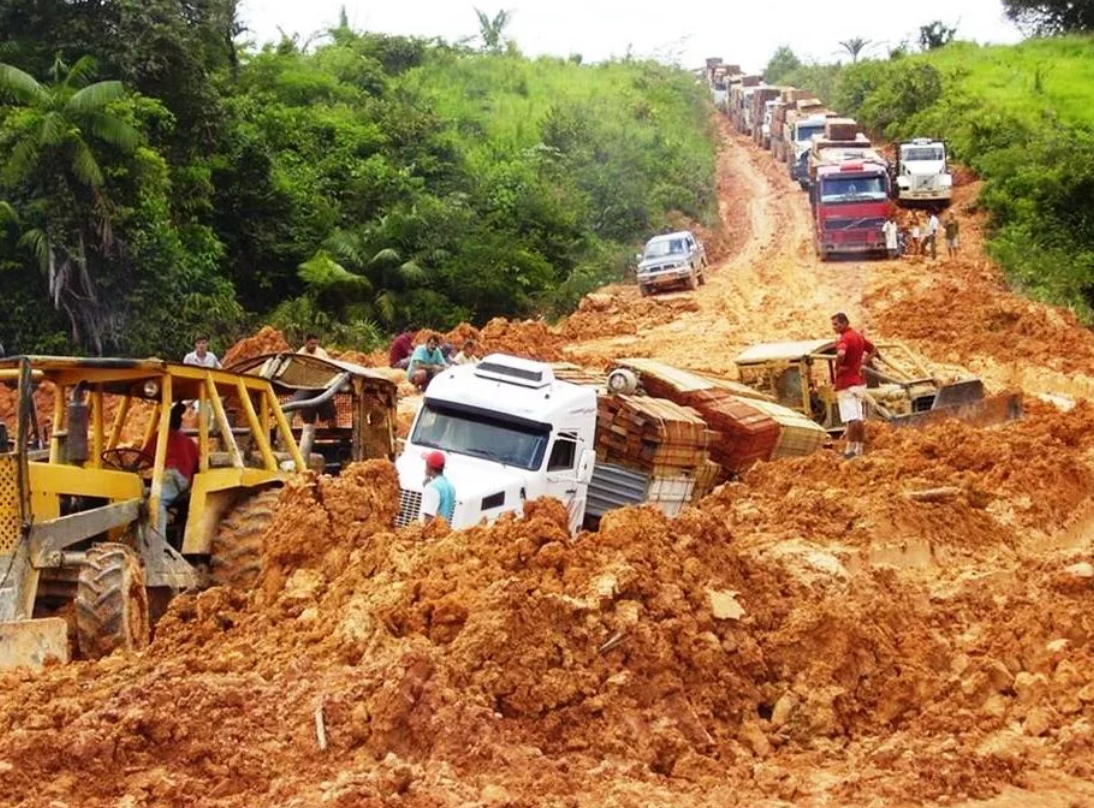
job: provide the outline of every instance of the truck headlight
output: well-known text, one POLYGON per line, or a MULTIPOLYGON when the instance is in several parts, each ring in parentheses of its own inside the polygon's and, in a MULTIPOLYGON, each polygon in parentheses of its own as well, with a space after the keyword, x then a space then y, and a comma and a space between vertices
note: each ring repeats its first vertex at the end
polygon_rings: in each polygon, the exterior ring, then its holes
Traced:
POLYGON ((953 180, 951 175, 942 175, 939 180, 940 187, 944 188, 948 188, 952 187, 953 180))

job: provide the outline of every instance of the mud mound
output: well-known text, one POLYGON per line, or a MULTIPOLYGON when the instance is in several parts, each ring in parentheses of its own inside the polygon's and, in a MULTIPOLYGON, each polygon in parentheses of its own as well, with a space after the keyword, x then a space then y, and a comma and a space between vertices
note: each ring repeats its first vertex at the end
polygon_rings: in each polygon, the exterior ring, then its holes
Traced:
MULTIPOLYGON (((1094 603, 1094 588, 1084 571, 1039 561, 989 593, 973 580, 955 580, 935 596, 884 568, 851 576, 817 550, 808 575, 788 555, 752 553, 752 527, 727 515, 730 491, 672 522, 652 508, 610 513, 599 532, 568 536, 565 509, 553 502, 531 504, 524 518, 459 532, 391 531, 397 483, 391 465, 375 462, 350 467, 340 479, 308 477, 287 487, 269 534, 260 587, 254 595, 220 588, 176 600, 144 655, 0 677, 0 783, 12 804, 46 806, 59 797, 83 805, 192 805, 193 793, 215 794, 219 805, 304 804, 317 793, 345 806, 402 795, 401 805, 461 805, 487 794, 531 793, 580 805, 602 804, 612 789, 655 786, 666 804, 725 804, 715 785, 730 784, 738 795, 831 793, 805 773, 818 753, 845 797, 950 794, 989 795, 1020 777, 1038 758, 993 739, 1015 720, 1062 751, 1078 737, 1063 728, 1094 718, 1094 708, 1065 687, 1090 678, 1091 631, 1081 617, 1094 603), (975 751, 976 766, 956 764, 952 750, 975 751), (321 752, 315 731, 318 711, 329 747, 321 752), (769 783, 767 765, 779 765, 785 772, 769 783)), ((1042 426, 1036 438, 1068 442, 1086 427, 1067 419, 1042 426)), ((965 462, 944 430, 934 438, 950 465, 986 469, 988 459, 965 462)), ((901 434, 879 453, 928 449, 901 434)), ((863 462, 861 487, 887 484, 863 462)), ((803 478, 811 458, 786 466, 803 478)), ((775 497, 774 485, 760 480, 748 484, 775 497)))
MULTIPOLYGON (((56 389, 51 382, 43 382, 35 386, 33 396, 36 415, 39 427, 44 436, 48 437, 52 430, 52 424, 54 412, 56 389)), ((15 386, 10 387, 6 384, 0 382, 0 421, 7 425, 10 435, 15 436, 18 405, 18 398, 15 386)))
POLYGON ((1070 312, 1023 299, 1007 292, 1000 276, 994 267, 982 261, 959 260, 946 263, 946 273, 925 278, 910 278, 882 288, 872 296, 876 321, 884 324, 885 334, 916 341, 940 359, 963 362, 990 356, 992 361, 1050 368, 1062 372, 1094 373, 1094 333, 1083 327, 1070 312))
POLYGON ((640 298, 630 290, 631 294, 590 294, 581 301, 577 310, 564 321, 561 328, 563 336, 568 340, 596 339, 600 337, 639 333, 641 329, 671 322, 699 309, 699 305, 694 298, 687 296, 677 296, 640 298))
POLYGON ((257 334, 239 341, 228 350, 222 360, 222 366, 228 367, 247 359, 266 354, 283 352, 293 350, 285 338, 282 332, 270 326, 264 326, 257 334))
POLYGON ((759 464, 746 474, 743 482, 727 486, 712 499, 720 516, 764 547, 778 540, 802 540, 871 550, 912 544, 929 553, 938 549, 978 554, 1002 549, 1013 553, 1030 534, 1047 534, 1065 527, 1085 502, 1094 479, 1087 456, 1094 443, 1094 405, 1084 404, 1065 414, 1047 406, 1035 407, 1026 420, 988 430, 978 429, 958 421, 947 421, 921 430, 873 429, 871 451, 865 458, 848 463, 829 452, 780 463, 759 464), (917 498, 924 491, 941 492, 937 497, 917 498))

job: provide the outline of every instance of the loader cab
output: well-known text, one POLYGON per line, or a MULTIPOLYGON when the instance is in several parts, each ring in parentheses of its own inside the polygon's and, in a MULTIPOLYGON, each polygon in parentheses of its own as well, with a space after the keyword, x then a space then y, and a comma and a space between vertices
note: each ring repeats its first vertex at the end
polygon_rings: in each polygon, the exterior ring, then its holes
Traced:
POLYGON ((247 554, 225 544, 222 519, 242 502, 274 492, 304 463, 274 391, 266 380, 157 360, 16 357, 0 360, 0 384, 16 407, 5 425, 9 440, 0 461, 0 563, 11 571, 0 586, 0 633, 16 640, 0 649, 0 666, 42 663, 46 654, 67 658, 66 628, 36 621, 41 611, 75 600, 80 651, 91 657, 148 641, 150 591, 165 595, 219 581, 247 554), (189 410, 180 439, 193 441, 198 465, 186 496, 178 498, 166 514, 159 504, 174 493, 166 464, 171 437, 171 409, 181 403, 189 410), (107 614, 101 614, 95 603, 107 604, 107 614))

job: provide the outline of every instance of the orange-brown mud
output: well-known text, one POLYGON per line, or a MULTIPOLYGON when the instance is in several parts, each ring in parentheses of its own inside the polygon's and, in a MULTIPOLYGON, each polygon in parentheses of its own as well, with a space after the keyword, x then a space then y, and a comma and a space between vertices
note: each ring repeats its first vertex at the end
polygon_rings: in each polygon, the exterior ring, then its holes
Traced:
POLYGON ((253 592, 214 589, 176 599, 144 654, 0 676, 0 795, 12 806, 465 806, 997 806, 1094 806, 1094 405, 1087 401, 1088 333, 1062 312, 1014 297, 979 252, 978 220, 958 201, 966 259, 820 263, 813 257, 807 201, 771 159, 727 130, 719 164, 728 257, 698 292, 640 300, 632 288, 605 289, 556 332, 540 324, 493 322, 480 332, 486 347, 601 366, 622 355, 648 355, 698 370, 731 371, 734 351, 754 341, 824 336, 831 312, 844 310, 874 335, 906 339, 933 364, 959 363, 983 373, 989 384, 1069 397, 1067 411, 1029 399, 1026 420, 984 431, 950 421, 916 431, 871 428, 869 456, 844 464, 831 453, 758 465, 673 521, 643 507, 610 513, 598 532, 569 537, 558 503, 534 503, 524 518, 453 533, 441 525, 393 530, 397 477, 386 462, 352 466, 339 479, 310 478, 288 485, 267 542, 265 565, 253 592))

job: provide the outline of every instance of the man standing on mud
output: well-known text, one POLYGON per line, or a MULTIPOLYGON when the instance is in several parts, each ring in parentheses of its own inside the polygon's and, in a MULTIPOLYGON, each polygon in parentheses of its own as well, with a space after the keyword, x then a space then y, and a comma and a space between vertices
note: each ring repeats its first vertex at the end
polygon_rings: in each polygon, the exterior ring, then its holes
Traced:
POLYGON ((444 473, 446 463, 444 454, 438 451, 431 451, 425 456, 426 474, 421 504, 421 514, 422 522, 427 525, 434 521, 437 517, 442 517, 451 527, 456 501, 455 489, 444 473))
POLYGON ((875 346, 861 334, 853 329, 846 314, 841 312, 831 318, 833 329, 838 334, 834 381, 836 390, 840 417, 846 426, 846 446, 843 455, 845 460, 864 454, 865 429, 864 424, 864 399, 866 384, 863 367, 875 353, 875 346))
POLYGON ((944 226, 946 242, 947 242, 948 257, 952 259, 956 258, 959 245, 959 225, 952 211, 948 215, 944 226))
POLYGON ((932 211, 929 218, 927 226, 927 241, 929 242, 932 259, 937 259, 937 239, 940 228, 940 224, 936 213, 932 211))

